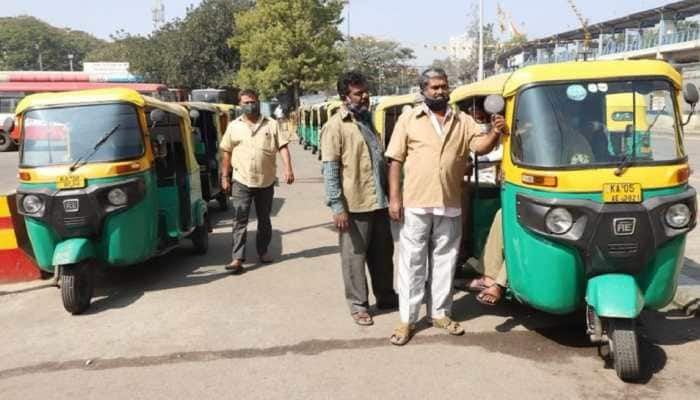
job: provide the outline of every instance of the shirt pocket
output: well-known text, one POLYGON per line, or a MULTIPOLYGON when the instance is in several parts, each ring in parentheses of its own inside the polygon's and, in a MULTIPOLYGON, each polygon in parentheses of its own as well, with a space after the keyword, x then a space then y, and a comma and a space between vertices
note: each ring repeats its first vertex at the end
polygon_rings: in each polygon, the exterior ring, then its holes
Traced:
POLYGON ((259 138, 260 148, 264 153, 268 154, 272 154, 276 151, 276 147, 274 135, 269 132, 261 132, 259 138))

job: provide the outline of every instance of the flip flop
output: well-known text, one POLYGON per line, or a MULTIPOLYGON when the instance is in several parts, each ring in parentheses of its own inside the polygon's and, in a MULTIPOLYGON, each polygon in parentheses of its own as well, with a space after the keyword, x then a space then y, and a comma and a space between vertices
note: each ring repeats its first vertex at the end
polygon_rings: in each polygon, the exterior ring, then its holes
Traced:
POLYGON ((395 328, 390 338, 390 343, 397 346, 402 346, 409 342, 415 330, 414 325, 404 324, 402 323, 395 328))
POLYGON ((486 279, 484 276, 480 276, 482 277, 472 279, 466 286, 466 290, 469 292, 479 293, 488 288, 489 286, 486 285, 486 279))
POLYGON ((476 300, 480 303, 489 306, 494 306, 501 300, 503 293, 503 287, 497 284, 488 287, 483 290, 476 296, 476 300), (492 293, 487 293, 488 290, 495 287, 499 290, 497 296, 492 293), (489 296, 493 298, 492 302, 485 297, 489 296))
POLYGON ((234 260, 232 263, 225 266, 225 270, 230 272, 235 275, 238 275, 244 272, 244 268, 242 265, 242 261, 240 260, 234 260))

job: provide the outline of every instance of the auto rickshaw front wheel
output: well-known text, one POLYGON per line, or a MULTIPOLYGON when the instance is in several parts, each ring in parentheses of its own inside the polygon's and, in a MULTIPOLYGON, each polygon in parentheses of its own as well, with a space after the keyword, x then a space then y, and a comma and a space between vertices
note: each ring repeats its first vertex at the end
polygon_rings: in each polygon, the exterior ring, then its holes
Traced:
POLYGON ((610 352, 613 359, 613 363, 618 377, 624 381, 634 381, 639 379, 640 375, 640 360, 636 324, 634 319, 613 318, 608 320, 607 333, 610 352))
POLYGON ((61 266, 60 271, 61 281, 60 286, 63 304, 65 309, 74 316, 82 313, 88 309, 94 292, 94 267, 88 259, 75 264, 61 266))

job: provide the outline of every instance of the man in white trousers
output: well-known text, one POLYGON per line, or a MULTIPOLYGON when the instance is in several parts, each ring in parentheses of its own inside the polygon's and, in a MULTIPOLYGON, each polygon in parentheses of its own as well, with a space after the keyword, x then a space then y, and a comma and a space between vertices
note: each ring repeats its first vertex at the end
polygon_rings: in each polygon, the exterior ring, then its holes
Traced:
POLYGON ((493 116, 491 132, 482 133, 473 119, 463 112, 453 110, 448 106, 449 88, 447 74, 442 69, 432 68, 422 72, 419 84, 425 101, 399 117, 385 155, 392 161, 389 170, 389 214, 393 220, 402 222, 400 229, 398 281, 399 307, 401 323, 395 329, 390 340, 392 344, 403 345, 411 339, 426 290, 426 284, 430 278, 427 296, 428 317, 432 319, 433 326, 454 335, 462 335, 464 331, 460 324, 451 319, 453 277, 461 238, 461 209, 462 183, 470 150, 478 154, 488 153, 496 144, 506 123, 502 116, 493 116), (401 173, 403 169, 403 191, 401 187, 401 173))

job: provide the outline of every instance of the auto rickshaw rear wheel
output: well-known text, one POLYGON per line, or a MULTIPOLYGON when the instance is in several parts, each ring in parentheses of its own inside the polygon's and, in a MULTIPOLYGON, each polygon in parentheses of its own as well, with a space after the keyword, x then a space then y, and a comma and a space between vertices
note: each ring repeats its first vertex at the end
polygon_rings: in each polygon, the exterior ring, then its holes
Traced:
POLYGON ((0 152, 4 152, 14 150, 15 148, 15 144, 8 134, 6 132, 2 131, 1 133, 0 131, 0 152))
POLYGON ((82 313, 88 309, 94 292, 94 265, 89 259, 75 264, 62 266, 60 269, 61 279, 60 287, 64 308, 73 315, 77 315, 82 313))
POLYGON ((608 320, 608 326, 607 333, 609 340, 610 351, 613 358, 613 363, 618 377, 624 381, 634 381, 640 378, 640 362, 638 341, 635 320, 631 319, 614 318, 608 320))
POLYGON ((195 254, 203 255, 207 253, 209 240, 208 236, 209 230, 209 221, 208 214, 205 214, 203 224, 195 228, 190 237, 192 241, 194 246, 194 250, 195 254))

